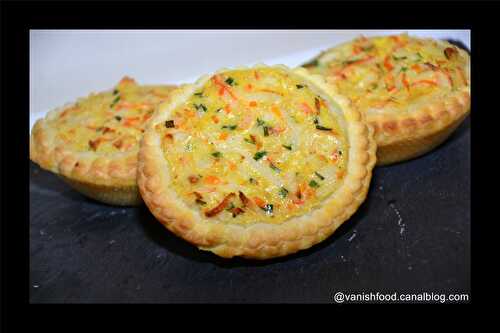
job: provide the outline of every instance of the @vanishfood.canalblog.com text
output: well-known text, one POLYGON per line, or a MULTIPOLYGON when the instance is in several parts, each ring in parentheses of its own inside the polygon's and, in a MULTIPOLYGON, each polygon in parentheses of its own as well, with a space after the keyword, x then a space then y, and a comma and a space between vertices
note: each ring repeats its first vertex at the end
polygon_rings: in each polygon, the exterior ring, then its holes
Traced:
POLYGON ((426 292, 409 294, 400 293, 399 295, 397 292, 391 293, 369 292, 355 293, 333 292, 333 301, 338 304, 347 303, 359 303, 372 302, 376 303, 381 302, 391 302, 402 303, 406 302, 413 303, 417 303, 421 302, 426 303, 465 303, 470 301, 470 296, 467 294, 442 294, 430 292, 426 292))

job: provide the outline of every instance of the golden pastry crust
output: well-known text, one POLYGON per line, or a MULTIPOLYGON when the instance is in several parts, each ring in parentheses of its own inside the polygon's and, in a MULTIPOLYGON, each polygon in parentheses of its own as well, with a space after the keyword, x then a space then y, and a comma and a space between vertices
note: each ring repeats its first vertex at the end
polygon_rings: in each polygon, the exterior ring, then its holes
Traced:
POLYGON ((169 99, 168 93, 173 90, 174 86, 138 86, 132 79, 125 77, 114 90, 91 95, 76 102, 49 112, 46 117, 37 121, 34 126, 30 138, 30 159, 41 167, 58 175, 70 185, 83 194, 96 200, 113 205, 138 205, 142 203, 136 181, 137 156, 140 137, 146 122, 158 104, 169 99), (150 109, 140 110, 127 99, 138 103, 143 100, 150 109), (121 105, 116 103, 118 93, 121 95, 121 105), (109 98, 116 108, 109 106, 109 98), (135 117, 125 117, 131 114, 138 115, 135 117), (107 143, 107 148, 101 143, 107 143))
POLYGON ((304 66, 312 73, 324 75, 337 92, 352 99, 355 106, 365 113, 368 121, 374 128, 377 145, 377 165, 385 165, 417 157, 433 149, 447 139, 470 112, 470 64, 469 55, 463 50, 447 42, 428 39, 418 39, 404 35, 397 36, 361 38, 345 43, 321 53, 314 61, 304 66))
MULTIPOLYGON (((291 70, 284 66, 269 66, 257 65, 252 70, 270 68, 283 71, 322 92, 325 98, 339 106, 345 125, 345 134, 349 144, 347 167, 342 184, 316 208, 297 216, 292 217, 280 223, 226 223, 208 218, 197 209, 191 208, 172 187, 172 174, 163 152, 162 139, 156 129, 157 125, 162 126, 169 118, 172 111, 178 106, 183 105, 199 89, 212 78, 230 71, 225 69, 219 71, 213 76, 203 76, 195 84, 183 86, 173 94, 171 102, 162 106, 149 124, 142 140, 139 155, 138 182, 142 197, 153 215, 169 230, 195 245, 200 249, 210 251, 222 257, 242 256, 247 258, 264 259, 282 256, 306 249, 320 242, 329 236, 345 221, 351 216, 365 199, 368 189, 375 160, 376 147, 373 137, 373 129, 367 125, 362 114, 350 108, 348 101, 332 92, 321 77, 308 74, 304 69, 291 70)), ((236 70, 249 70, 246 68, 240 68, 236 70)))

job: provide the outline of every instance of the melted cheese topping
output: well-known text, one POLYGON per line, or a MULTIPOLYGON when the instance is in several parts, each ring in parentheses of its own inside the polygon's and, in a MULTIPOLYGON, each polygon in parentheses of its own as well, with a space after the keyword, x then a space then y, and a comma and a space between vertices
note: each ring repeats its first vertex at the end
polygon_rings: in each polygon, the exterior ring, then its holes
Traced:
POLYGON ((74 151, 80 152, 91 151, 101 153, 123 152, 139 148, 138 144, 143 133, 147 121, 153 114, 157 105, 169 99, 169 94, 173 90, 173 86, 140 86, 132 79, 125 76, 112 91, 93 94, 80 100, 75 104, 61 112, 54 118, 48 120, 49 126, 56 129, 55 141, 74 151))
POLYGON ((336 105, 330 103, 310 86, 283 70, 274 68, 263 68, 256 70, 234 70, 213 76, 186 101, 170 112, 170 120, 155 126, 162 139, 162 147, 171 172, 172 187, 191 208, 199 210, 205 217, 223 222, 245 224, 258 222, 271 223, 280 223, 294 216, 305 214, 334 192, 342 182, 348 157, 348 144, 345 138, 341 113, 336 105))
POLYGON ((418 108, 423 103, 438 99, 452 92, 469 85, 468 74, 468 59, 459 52, 455 46, 436 42, 437 41, 412 38, 405 34, 397 36, 377 37, 368 39, 363 37, 357 39, 350 43, 344 44, 329 51, 308 64, 304 65, 310 72, 327 76, 338 89, 338 92, 348 97, 362 110, 370 112, 388 111, 393 112, 410 112, 418 108))

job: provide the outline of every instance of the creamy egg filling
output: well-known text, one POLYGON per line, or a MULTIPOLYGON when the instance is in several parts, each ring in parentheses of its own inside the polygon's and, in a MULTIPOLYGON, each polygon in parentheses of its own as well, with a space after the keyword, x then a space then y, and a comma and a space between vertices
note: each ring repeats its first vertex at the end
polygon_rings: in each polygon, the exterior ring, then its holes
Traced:
POLYGON ((56 116, 48 119, 48 126, 56 129, 55 141, 57 145, 62 145, 69 149, 79 152, 88 152, 107 153, 124 152, 137 149, 147 121, 151 118, 158 104, 168 100, 169 94, 174 88, 167 86, 140 86, 132 79, 125 77, 120 82, 112 91, 97 93, 81 99, 71 107, 67 108, 56 116))
POLYGON ((435 41, 412 38, 405 34, 396 36, 368 38, 360 37, 352 43, 346 44, 304 66, 313 73, 325 75, 338 89, 340 93, 348 97, 362 110, 369 112, 399 112, 404 111, 411 112, 422 104, 441 99, 451 92, 469 85, 468 76, 468 60, 459 52, 455 46, 448 46, 435 41))
POLYGON ((172 187, 188 206, 198 210, 205 217, 215 221, 243 224, 260 222, 269 223, 280 223, 294 216, 305 214, 318 205, 338 188, 343 180, 348 159, 348 143, 345 136, 342 114, 336 106, 302 80, 283 70, 275 68, 258 68, 260 69, 227 71, 213 76, 189 98, 170 112, 168 120, 156 125, 156 131, 160 135, 165 158, 170 168, 172 187))

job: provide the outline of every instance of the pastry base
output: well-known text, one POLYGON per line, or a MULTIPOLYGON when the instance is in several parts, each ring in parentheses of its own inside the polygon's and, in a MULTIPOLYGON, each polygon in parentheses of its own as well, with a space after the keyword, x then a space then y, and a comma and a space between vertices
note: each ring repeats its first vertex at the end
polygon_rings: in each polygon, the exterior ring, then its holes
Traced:
POLYGON ((383 166, 406 161, 419 157, 431 151, 435 148, 443 143, 459 126, 468 114, 466 114, 451 123, 446 127, 434 133, 419 137, 405 139, 405 140, 398 141, 385 145, 378 145, 377 152, 377 166, 383 166))
POLYGON ((138 206, 144 204, 139 192, 138 186, 124 186, 120 187, 116 186, 109 186, 99 185, 77 181, 61 175, 57 175, 73 188, 82 194, 93 199, 107 204, 121 206, 138 206))

